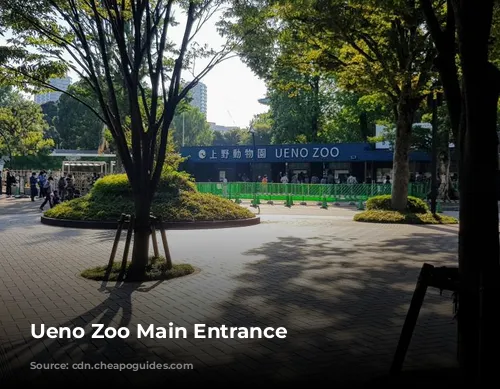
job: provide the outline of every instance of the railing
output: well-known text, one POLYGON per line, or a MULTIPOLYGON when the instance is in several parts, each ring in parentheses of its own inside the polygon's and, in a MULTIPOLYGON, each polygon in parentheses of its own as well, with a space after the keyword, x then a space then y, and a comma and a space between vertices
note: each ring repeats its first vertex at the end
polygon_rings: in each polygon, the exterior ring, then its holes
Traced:
MULTIPOLYGON (((285 201, 289 200, 304 202, 317 202, 321 201, 336 202, 364 201, 371 197, 379 195, 391 194, 391 184, 329 184, 293 184, 238 182, 231 182, 229 183, 196 183, 199 192, 205 193, 209 193, 227 198, 232 200, 255 199, 262 201, 285 201)), ((424 199, 427 195, 429 191, 429 186, 424 183, 409 183, 409 195, 424 199)))

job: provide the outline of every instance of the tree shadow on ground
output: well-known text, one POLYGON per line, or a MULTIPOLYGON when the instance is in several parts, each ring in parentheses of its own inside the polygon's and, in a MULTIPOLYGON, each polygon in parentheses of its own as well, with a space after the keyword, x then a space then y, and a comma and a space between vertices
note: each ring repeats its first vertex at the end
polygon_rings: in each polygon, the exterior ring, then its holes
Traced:
MULTIPOLYGON (((242 254, 262 259, 249 263, 237 278, 237 285, 225 299, 215 304, 218 314, 209 315, 201 322, 209 326, 286 327, 287 339, 183 339, 175 342, 176 350, 170 343, 159 340, 139 341, 135 338, 99 340, 86 338, 74 340, 33 340, 23 341, 4 347, 14 378, 36 378, 51 385, 57 381, 141 384, 156 383, 202 384, 206 386, 232 383, 245 387, 268 383, 278 386, 303 382, 309 385, 335 387, 361 387, 371 380, 388 372, 420 268, 424 262, 439 265, 453 265, 456 236, 452 234, 422 233, 410 237, 387 239, 367 244, 355 239, 337 240, 327 235, 310 238, 283 237, 242 254), (80 370, 35 372, 26 369, 27 361, 41 362, 111 362, 115 363, 152 362, 185 362, 194 364, 195 371, 101 371, 80 370)), ((430 290, 424 304, 405 364, 405 370, 438 370, 441 378, 444 371, 455 366, 455 325, 453 321, 451 295, 430 290)), ((166 327, 165 317, 149 315, 147 307, 132 305, 132 294, 138 291, 138 285, 125 284, 112 289, 104 302, 69 321, 65 325, 87 325, 96 318, 105 325, 133 327, 132 317, 142 324, 157 322, 166 327)), ((405 387, 422 386, 423 372, 404 382, 405 387)), ((181 307, 182 301, 172 301, 173 305, 181 307)), ((391 386, 384 380, 384 387, 391 386)))

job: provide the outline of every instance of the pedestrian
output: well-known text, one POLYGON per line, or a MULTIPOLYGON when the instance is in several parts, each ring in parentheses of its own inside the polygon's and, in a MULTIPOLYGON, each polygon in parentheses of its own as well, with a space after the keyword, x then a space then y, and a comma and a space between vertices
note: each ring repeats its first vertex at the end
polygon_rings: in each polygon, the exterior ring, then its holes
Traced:
POLYGON ((11 197, 12 195, 12 185, 16 183, 16 180, 13 174, 12 175, 8 169, 7 168, 6 183, 6 193, 7 197, 11 197))
POLYGON ((48 176, 50 177, 45 181, 44 188, 45 199, 43 203, 41 204, 40 209, 42 212, 44 207, 47 203, 47 201, 52 209, 53 205, 53 204, 51 196, 53 192, 54 188, 53 187, 53 180, 52 176, 48 176))
POLYGON ((36 172, 32 172, 32 174, 30 178, 30 189, 31 201, 34 202, 36 197, 38 193, 37 188, 37 181, 36 172))
POLYGON ((58 182, 58 193, 60 197, 61 201, 64 201, 65 194, 66 188, 66 173, 63 173, 59 179, 58 182))
POLYGON ((45 195, 44 190, 46 178, 44 174, 44 173, 43 169, 39 174, 38 176, 39 192, 39 198, 41 199, 46 196, 45 195))

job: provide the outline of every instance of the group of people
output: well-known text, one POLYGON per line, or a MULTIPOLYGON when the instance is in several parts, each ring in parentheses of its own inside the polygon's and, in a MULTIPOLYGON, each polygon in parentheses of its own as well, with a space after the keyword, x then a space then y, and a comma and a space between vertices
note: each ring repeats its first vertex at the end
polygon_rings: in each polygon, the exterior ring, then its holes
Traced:
POLYGON ((51 208, 63 201, 71 199, 75 197, 75 188, 72 174, 63 173, 57 182, 57 186, 52 175, 42 170, 37 176, 37 172, 33 172, 30 178, 30 193, 31 201, 34 202, 36 197, 44 200, 39 208, 42 212, 47 202, 51 208))

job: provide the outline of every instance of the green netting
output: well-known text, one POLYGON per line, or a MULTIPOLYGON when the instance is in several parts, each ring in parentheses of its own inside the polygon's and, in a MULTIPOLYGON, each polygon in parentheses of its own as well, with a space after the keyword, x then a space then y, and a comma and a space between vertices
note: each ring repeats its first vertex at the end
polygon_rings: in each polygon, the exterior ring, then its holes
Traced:
MULTIPOLYGON (((238 182, 232 182, 230 183, 196 183, 198 190, 203 193, 209 193, 235 200, 242 199, 253 200, 258 202, 263 201, 287 200, 288 197, 293 201, 307 202, 308 201, 348 202, 353 201, 364 201, 373 196, 391 194, 391 184, 335 184, 331 185, 317 184, 290 184, 268 183, 238 182)), ((421 198, 425 198, 429 191, 428 185, 424 183, 409 183, 409 195, 421 198)))

